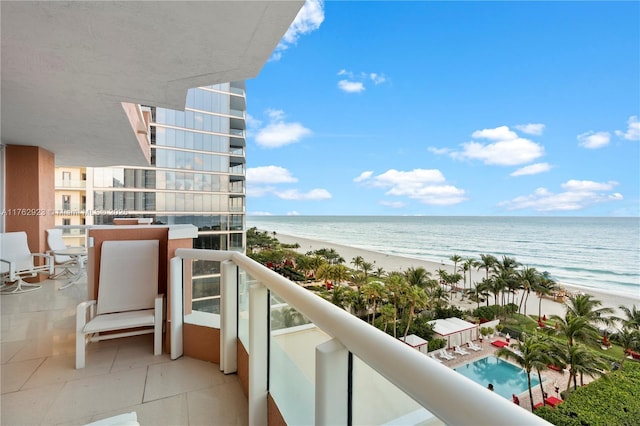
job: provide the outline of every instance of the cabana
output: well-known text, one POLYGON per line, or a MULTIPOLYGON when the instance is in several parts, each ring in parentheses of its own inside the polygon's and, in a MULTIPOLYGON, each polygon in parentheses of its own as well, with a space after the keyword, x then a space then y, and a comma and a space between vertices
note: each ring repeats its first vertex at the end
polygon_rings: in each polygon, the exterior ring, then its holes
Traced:
POLYGON ((428 322, 433 325, 435 334, 440 338, 447 340, 447 347, 460 346, 470 341, 477 339, 478 335, 478 325, 458 318, 449 318, 445 319, 439 319, 428 322))
POLYGON ((406 340, 404 337, 400 337, 400 340, 417 350, 425 354, 429 353, 428 352, 428 341, 414 334, 406 336, 406 340))

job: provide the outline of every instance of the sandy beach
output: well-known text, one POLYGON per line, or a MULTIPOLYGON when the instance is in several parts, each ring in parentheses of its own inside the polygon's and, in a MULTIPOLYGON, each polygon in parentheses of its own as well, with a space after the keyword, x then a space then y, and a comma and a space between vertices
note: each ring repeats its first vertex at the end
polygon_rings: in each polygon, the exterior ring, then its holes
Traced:
MULTIPOLYGON (((374 269, 381 268, 388 272, 397 271, 404 271, 411 267, 422 267, 431 272, 433 277, 437 277, 437 269, 444 269, 449 272, 453 272, 453 263, 447 259, 443 259, 441 263, 424 260, 386 254, 350 246, 342 245, 328 242, 277 233, 276 237, 281 243, 288 244, 298 243, 300 246, 297 250, 300 254, 324 248, 333 249, 343 257, 347 265, 352 267, 351 260, 359 255, 366 261, 374 264, 374 269)), ((621 313, 618 308, 621 304, 628 307, 635 305, 640 307, 640 299, 636 299, 603 292, 590 291, 589 292, 596 299, 602 302, 602 306, 614 308, 617 314, 621 313)), ((548 298, 542 298, 542 314, 547 316, 555 314, 560 316, 565 313, 564 304, 548 298)), ((533 293, 529 296, 526 309, 528 314, 538 313, 539 298, 533 293)), ((469 284, 469 276, 471 276, 471 283, 481 281, 485 276, 484 270, 478 271, 474 269, 467 273, 467 288, 469 284)), ((460 300, 459 296, 450 302, 464 309, 472 309, 476 307, 476 303, 465 300, 460 300)), ((571 293, 580 293, 583 289, 566 285, 562 283, 557 283, 571 293)))

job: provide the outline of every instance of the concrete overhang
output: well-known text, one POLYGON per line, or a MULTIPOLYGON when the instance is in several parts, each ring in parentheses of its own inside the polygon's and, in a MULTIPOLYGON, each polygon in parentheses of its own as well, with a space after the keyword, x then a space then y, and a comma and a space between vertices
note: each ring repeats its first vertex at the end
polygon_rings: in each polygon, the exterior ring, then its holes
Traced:
POLYGON ((0 5, 1 23, 1 139, 3 144, 39 146, 54 153, 57 165, 80 166, 147 165, 148 161, 138 139, 141 132, 133 128, 123 103, 150 105, 183 110, 188 88, 256 77, 305 1, 301 0, 279 1, 135 1, 107 2, 97 1, 57 2, 2 1, 0 5))

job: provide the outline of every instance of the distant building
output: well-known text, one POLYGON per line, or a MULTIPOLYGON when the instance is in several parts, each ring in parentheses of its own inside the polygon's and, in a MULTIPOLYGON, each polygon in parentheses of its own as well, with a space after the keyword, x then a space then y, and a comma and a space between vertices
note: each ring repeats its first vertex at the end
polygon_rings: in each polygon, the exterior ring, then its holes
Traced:
MULTIPOLYGON (((151 146, 151 167, 56 168, 56 225, 111 224, 115 218, 150 218, 154 224, 192 224, 198 227, 199 235, 194 242, 194 248, 245 251, 245 158, 246 100, 244 81, 194 88, 188 91, 185 111, 143 106, 144 114, 148 117, 151 146)), ((193 309, 214 310, 219 292, 219 272, 202 263, 194 265, 194 300, 193 309)), ((64 232, 69 245, 77 245, 80 230, 69 229, 64 232)))

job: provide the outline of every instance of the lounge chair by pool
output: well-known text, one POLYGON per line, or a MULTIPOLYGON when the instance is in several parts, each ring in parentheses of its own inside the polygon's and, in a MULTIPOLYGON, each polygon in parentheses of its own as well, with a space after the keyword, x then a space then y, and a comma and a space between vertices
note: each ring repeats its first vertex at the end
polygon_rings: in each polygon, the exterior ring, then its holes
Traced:
POLYGON ((477 345, 474 343, 470 341, 468 344, 469 349, 473 350, 474 351, 482 351, 482 347, 477 345))
POLYGON ((454 346, 454 353, 461 355, 467 355, 470 353, 466 351, 465 350, 458 346, 454 346))

